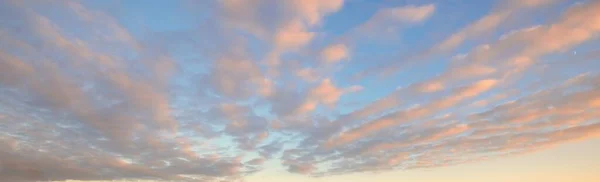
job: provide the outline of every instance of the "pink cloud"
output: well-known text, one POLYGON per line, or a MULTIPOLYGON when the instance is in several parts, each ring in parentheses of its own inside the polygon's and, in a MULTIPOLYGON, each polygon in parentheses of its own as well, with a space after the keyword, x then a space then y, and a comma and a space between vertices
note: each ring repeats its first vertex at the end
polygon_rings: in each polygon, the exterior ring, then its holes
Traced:
POLYGON ((349 51, 345 44, 336 44, 335 45, 331 45, 326 48, 321 52, 321 56, 326 63, 335 63, 349 58, 349 51))

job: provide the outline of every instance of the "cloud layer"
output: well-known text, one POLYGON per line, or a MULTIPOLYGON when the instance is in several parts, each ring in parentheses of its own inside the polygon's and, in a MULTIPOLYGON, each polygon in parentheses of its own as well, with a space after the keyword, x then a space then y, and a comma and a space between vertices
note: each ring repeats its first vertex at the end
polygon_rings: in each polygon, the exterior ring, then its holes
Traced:
POLYGON ((374 45, 367 35, 391 35, 410 34, 410 30, 431 31, 444 21, 444 3, 390 5, 383 3, 365 17, 346 20, 354 23, 342 31, 334 30, 339 20, 334 16, 347 14, 345 7, 358 2, 306 0, 229 0, 210 2, 173 2, 177 10, 170 15, 151 15, 148 25, 140 26, 128 17, 146 17, 116 7, 127 6, 114 2, 94 3, 67 0, 63 1, 0 1, 0 88, 0 177, 10 181, 120 180, 196 181, 237 181, 268 168, 277 168, 292 173, 317 177, 355 173, 442 167, 539 151, 564 143, 600 137, 600 65, 597 47, 600 31, 600 1, 584 1, 573 3, 539 0, 501 2, 482 17, 475 17, 438 41, 421 45, 426 51, 415 48, 417 41, 406 38, 407 49, 422 55, 415 59, 377 62, 373 57, 397 58, 397 54, 385 54, 391 44, 374 45), (527 11, 554 5, 555 18, 548 18, 545 24, 530 24, 505 32, 501 27, 527 11), (374 67, 393 72, 391 77, 351 79, 352 75, 371 71, 374 67), (400 72, 393 68, 417 60, 437 63, 400 72), (496 33, 503 35, 470 46, 479 37, 496 33), (178 21, 163 21, 173 15, 179 17, 178 21), (165 30, 172 27, 186 27, 174 30, 165 30))

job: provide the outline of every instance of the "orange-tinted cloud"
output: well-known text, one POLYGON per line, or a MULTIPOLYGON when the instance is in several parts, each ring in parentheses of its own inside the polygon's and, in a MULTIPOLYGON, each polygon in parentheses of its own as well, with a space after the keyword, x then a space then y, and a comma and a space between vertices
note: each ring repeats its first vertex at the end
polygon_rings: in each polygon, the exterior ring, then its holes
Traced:
MULTIPOLYGON (((599 137, 598 128, 600 101, 600 82, 593 50, 589 50, 600 32, 597 1, 574 4, 560 16, 543 24, 505 32, 496 40, 473 46, 468 52, 452 57, 443 57, 434 65, 423 65, 391 79, 385 78, 356 82, 346 76, 373 66, 390 66, 370 58, 385 56, 386 49, 373 42, 363 45, 358 37, 370 34, 387 37, 388 33, 412 35, 413 31, 401 32, 393 31, 406 25, 432 27, 449 8, 431 4, 390 7, 370 7, 376 13, 360 20, 339 18, 354 13, 352 9, 343 9, 345 0, 327 1, 226 0, 217 2, 197 2, 212 11, 190 11, 190 16, 205 16, 177 20, 194 25, 153 32, 154 25, 138 29, 127 23, 139 17, 123 20, 118 12, 75 1, 53 2, 14 1, 0 2, 2 11, 0 31, 0 175, 11 181, 152 179, 159 181, 236 181, 256 172, 281 164, 283 171, 311 176, 324 176, 360 172, 435 168, 539 151, 564 143, 599 137), (338 25, 349 26, 342 30, 331 30, 338 25)), ((441 52, 470 49, 467 41, 501 30, 524 9, 541 7, 552 2, 543 0, 511 1, 503 2, 491 12, 434 46, 441 52)), ((395 62, 411 61, 398 58, 395 62)))
POLYGON ((337 44, 329 46, 322 51, 321 56, 326 63, 335 63, 349 58, 349 51, 346 45, 342 44, 337 44))

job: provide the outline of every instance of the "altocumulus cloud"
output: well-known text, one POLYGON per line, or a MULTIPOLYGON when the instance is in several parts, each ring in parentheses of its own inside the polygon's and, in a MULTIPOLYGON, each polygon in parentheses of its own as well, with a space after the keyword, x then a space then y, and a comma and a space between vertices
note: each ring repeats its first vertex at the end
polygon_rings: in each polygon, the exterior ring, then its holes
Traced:
MULTIPOLYGON (((143 15, 132 13, 116 0, 97 3, 71 0, 51 1, 0 1, 0 170, 0 181, 100 181, 123 180, 180 181, 241 181, 247 176, 269 168, 315 177, 356 173, 441 167, 544 150, 563 143, 600 137, 600 76, 597 50, 588 49, 597 44, 600 30, 600 1, 568 3, 558 0, 501 1, 481 18, 475 18, 437 40, 417 47, 426 47, 425 51, 408 46, 410 51, 418 52, 418 59, 376 62, 368 56, 383 54, 385 47, 374 45, 366 35, 410 34, 412 28, 430 29, 445 21, 446 4, 435 1, 419 4, 379 6, 371 9, 344 31, 329 31, 340 18, 328 18, 348 14, 345 8, 362 2, 338 0, 269 0, 175 1, 166 3, 180 18, 171 25, 157 25, 151 21, 137 21, 136 17, 164 20, 173 15, 151 13, 143 15), (425 72, 412 79, 393 77, 350 79, 355 73, 388 71, 397 76, 399 64, 421 61, 441 63, 444 67, 416 66, 411 69, 425 72), (517 28, 506 25, 523 25, 513 21, 536 8, 565 5, 543 24, 530 24, 517 28), (492 39, 480 40, 482 35, 494 35, 492 39), (366 40, 368 49, 360 44, 366 40)), ((399 44, 416 45, 408 38, 399 44)), ((398 54, 391 54, 390 59, 396 59, 398 54)))

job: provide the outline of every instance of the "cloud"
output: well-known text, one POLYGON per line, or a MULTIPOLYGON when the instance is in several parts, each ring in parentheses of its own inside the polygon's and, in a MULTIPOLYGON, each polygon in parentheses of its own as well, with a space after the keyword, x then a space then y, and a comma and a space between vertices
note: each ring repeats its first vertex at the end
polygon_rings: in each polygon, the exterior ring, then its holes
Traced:
POLYGON ((451 125, 444 127, 434 128, 430 129, 430 132, 422 132, 426 134, 412 139, 412 140, 402 142, 386 143, 382 143, 376 144, 365 149, 362 151, 372 152, 370 153, 384 151, 393 149, 418 145, 422 145, 454 137, 454 136, 465 132, 471 128, 465 124, 459 124, 457 125, 451 125))
POLYGON ((407 6, 382 10, 380 13, 383 14, 380 16, 386 16, 392 19, 393 19, 404 22, 420 22, 432 15, 435 10, 435 5, 431 4, 426 4, 428 5, 416 6, 407 6))
MULTIPOLYGON (((26 127, 28 130, 47 125, 55 133, 55 138, 36 138, 34 142, 46 140, 55 141, 47 146, 54 149, 47 154, 35 152, 35 148, 26 148, 18 149, 23 156, 16 156, 10 152, 2 157, 5 162, 4 166, 17 168, 4 168, 1 173, 11 173, 10 179, 19 180, 111 179, 152 177, 158 179, 182 179, 176 175, 135 165, 125 164, 108 153, 116 153, 125 157, 137 152, 136 161, 143 164, 159 164, 177 157, 198 161, 189 140, 171 140, 170 136, 177 135, 179 123, 172 115, 170 96, 161 89, 169 74, 163 74, 172 70, 169 65, 170 59, 159 56, 160 60, 147 59, 136 67, 142 69, 141 74, 128 70, 133 62, 126 61, 116 54, 110 55, 97 49, 98 46, 108 42, 114 43, 113 39, 90 41, 69 38, 53 21, 26 8, 26 13, 21 16, 28 24, 27 30, 32 32, 46 46, 52 47, 53 53, 39 53, 28 56, 2 50, 0 59, 3 70, 2 88, 13 87, 27 91, 27 96, 42 109, 48 109, 56 113, 65 113, 63 118, 59 117, 44 116, 37 112, 25 113, 18 111, 2 111, 24 116, 37 115, 47 124, 40 123, 26 127), (78 137, 69 136, 71 127, 87 133, 87 136, 75 131, 78 137), (76 142, 69 142, 70 138, 86 141, 91 145, 80 145, 76 142), (53 154, 69 154, 73 159, 63 160, 53 154), (45 56, 44 60, 34 61, 32 56, 45 56), (99 174, 100 168, 110 169, 106 174, 99 174), (145 151, 155 151, 146 156, 138 156, 145 151), (26 159, 39 154, 40 158, 36 160, 26 159), (66 168, 56 168, 51 165, 66 165, 66 168), (58 55, 67 59, 56 61, 58 55), (100 150, 87 154, 85 150, 100 150), (74 151, 65 151, 66 147, 74 151), (100 163, 103 157, 108 159, 100 163), (18 166, 30 166, 24 168, 18 166)), ((71 4, 65 8, 73 8, 84 25, 106 23, 122 44, 116 44, 145 54, 125 31, 109 18, 102 16, 96 17, 97 13, 89 11, 79 4, 71 4)), ((52 136, 40 132, 40 137, 52 136)), ((17 94, 3 91, 3 94, 17 94)), ((28 138, 34 134, 26 134, 28 138)))
POLYGON ((322 102, 329 105, 334 104, 337 102, 342 93, 343 92, 339 89, 335 87, 330 79, 324 79, 319 85, 312 90, 311 89, 309 98, 310 97, 314 98, 321 101, 322 102))
POLYGON ((431 92, 440 91, 444 85, 454 83, 459 80, 469 79, 473 77, 479 77, 497 74, 505 74, 505 76, 509 76, 517 74, 529 66, 535 63, 536 59, 544 55, 550 54, 562 51, 580 43, 594 38, 596 30, 591 26, 585 26, 594 24, 582 22, 587 20, 576 18, 579 17, 590 17, 593 19, 594 15, 587 13, 588 10, 594 9, 595 4, 585 9, 581 6, 573 7, 563 15, 563 17, 553 24, 545 26, 536 26, 532 28, 526 28, 515 31, 504 36, 493 44, 487 44, 477 47, 470 53, 453 61, 451 68, 433 79, 418 84, 417 90, 424 92, 431 92), (575 29, 566 25, 571 23, 581 25, 581 37, 572 39, 566 38, 564 39, 553 37, 554 32, 566 33, 575 29), (489 65, 495 65, 506 59, 513 59, 507 62, 513 67, 498 70, 499 66, 495 68, 489 65), (523 51, 517 52, 513 51, 516 45, 523 47, 523 51), (578 7, 582 9, 577 15, 568 12, 577 11, 578 7), (548 42, 556 42, 549 45, 548 42))
POLYGON ((331 45, 326 48, 321 52, 321 56, 326 63, 335 63, 349 58, 349 51, 347 47, 343 44, 334 44, 336 45, 331 45))
POLYGON ((275 44, 277 47, 277 49, 284 50, 296 49, 306 45, 312 40, 314 36, 314 32, 307 32, 306 28, 301 23, 296 21, 289 24, 281 28, 275 36, 275 44))
POLYGON ((293 173, 307 174, 311 173, 314 169, 314 167, 308 164, 303 164, 305 165, 291 165, 288 170, 293 173))
POLYGON ((225 0, 223 1, 219 1, 219 15, 222 16, 223 26, 229 27, 241 30, 247 31, 252 34, 262 39, 268 39, 269 35, 272 30, 269 30, 268 27, 273 27, 273 25, 270 25, 268 20, 263 20, 261 14, 261 7, 266 5, 270 2, 274 2, 275 1, 259 0, 250 1, 236 0, 225 0))
POLYGON ((330 79, 323 79, 319 85, 308 91, 308 94, 303 104, 297 109, 296 113, 303 113, 310 112, 316 109, 319 104, 323 104, 329 107, 334 107, 337 102, 343 93, 343 91, 335 86, 330 79))
MULTIPOLYGON (((178 12, 194 18, 178 20, 167 30, 150 23, 143 31, 130 27, 129 21, 144 22, 145 17, 132 12, 124 20, 121 8, 96 6, 78 1, 49 2, 13 1, 0 2, 0 30, 0 175, 10 181, 125 180, 182 181, 235 181, 262 170, 275 170, 309 176, 343 175, 351 173, 432 168, 455 165, 546 150, 560 144, 599 137, 600 77, 593 51, 589 48, 598 37, 600 4, 596 1, 573 5, 557 18, 540 25, 504 32, 499 39, 477 46, 460 55, 441 60, 424 72, 406 74, 394 80, 374 80, 355 82, 348 79, 349 74, 380 63, 358 56, 382 48, 370 43, 367 49, 351 45, 362 43, 360 39, 350 42, 331 40, 338 32, 344 36, 362 36, 357 34, 339 32, 330 27, 348 23, 332 22, 325 17, 344 9, 344 1, 324 1, 226 0, 206 4, 207 11, 178 12), (577 48, 577 55, 570 53, 577 48)), ((539 0, 504 2, 490 13, 447 39, 451 41, 438 48, 450 51, 479 36, 496 31, 521 9, 540 7, 552 2, 539 0)), ((366 21, 352 23, 376 34, 406 25, 416 25, 445 10, 440 5, 427 4, 382 8, 366 21)), ((438 26, 423 24, 427 29, 438 26)))
POLYGON ((501 26, 510 24, 510 18, 517 16, 523 16, 524 12, 553 4, 560 1, 554 0, 534 0, 530 1, 504 1, 496 5, 488 14, 469 24, 427 49, 404 57, 393 59, 406 59, 407 61, 396 63, 391 63, 376 67, 372 70, 365 71, 357 74, 357 77, 362 77, 374 73, 382 75, 389 75, 401 69, 412 65, 423 60, 432 58, 439 55, 444 55, 455 50, 466 41, 477 39, 485 35, 489 35, 498 30, 501 26))
POLYGON ((436 92, 441 90, 445 88, 441 82, 433 82, 431 83, 427 83, 421 86, 420 85, 419 91, 424 92, 436 92))
POLYGON ((475 36, 487 33, 487 32, 492 31, 504 21, 506 20, 509 15, 510 15, 511 11, 500 11, 491 13, 484 17, 469 25, 460 31, 453 34, 443 41, 440 44, 436 45, 434 49, 441 51, 448 51, 452 50, 464 42, 464 41, 472 36, 475 36))
POLYGON ((218 92, 225 96, 235 98, 240 98, 247 97, 257 92, 260 94, 267 96, 273 92, 272 82, 265 78, 264 78, 260 69, 256 63, 250 60, 242 58, 237 59, 235 58, 225 58, 215 62, 214 68, 210 76, 210 82, 216 90, 218 92))
POLYGON ((460 102, 466 99, 480 94, 483 92, 488 90, 494 86, 497 82, 496 80, 482 80, 470 85, 456 89, 454 94, 442 99, 426 104, 426 105, 390 113, 383 116, 375 120, 366 123, 360 126, 340 134, 340 136, 329 140, 326 145, 330 147, 344 144, 361 138, 383 129, 404 123, 411 120, 415 120, 426 116, 432 113, 459 103, 460 102))
POLYGON ((280 64, 280 55, 287 53, 297 51, 310 43, 315 36, 315 32, 308 30, 311 28, 319 25, 324 17, 339 10, 343 6, 344 0, 321 1, 315 0, 302 1, 298 0, 288 1, 283 1, 261 0, 249 2, 231 0, 222 2, 225 11, 223 12, 225 17, 227 22, 240 29, 247 31, 264 40, 272 42, 273 46, 271 51, 267 54, 266 63, 271 66, 271 72, 278 73, 277 68, 280 64), (270 7, 268 6, 283 7, 283 11, 274 17, 279 16, 278 18, 270 19, 272 21, 264 21, 262 18, 266 16, 274 16, 265 14, 257 10, 263 7, 270 7))
POLYGON ((466 26, 459 31, 453 34, 440 43, 432 48, 436 51, 443 51, 441 52, 449 51, 454 49, 461 44, 466 40, 478 37, 478 36, 486 34, 496 30, 498 27, 507 21, 507 18, 517 13, 522 9, 539 7, 540 6, 556 2, 556 0, 532 0, 528 1, 507 1, 506 4, 502 4, 499 8, 491 12, 485 16, 470 24, 466 26))
POLYGON ((342 6, 345 0, 318 1, 320 0, 309 0, 305 1, 301 0, 292 0, 289 4, 297 13, 299 17, 303 19, 306 23, 310 25, 314 25, 321 22, 322 17, 327 14, 338 11, 342 6))
POLYGON ((317 72, 318 71, 312 68, 303 68, 296 71, 296 75, 301 78, 301 79, 305 81, 312 82, 317 81, 317 80, 319 77, 317 72))
POLYGON ((426 20, 435 13, 436 7, 434 4, 428 4, 424 5, 416 6, 412 5, 389 8, 383 8, 379 10, 368 20, 362 24, 356 30, 365 34, 373 34, 375 35, 379 33, 388 32, 396 28, 395 24, 396 25, 411 24, 422 22, 426 20))

